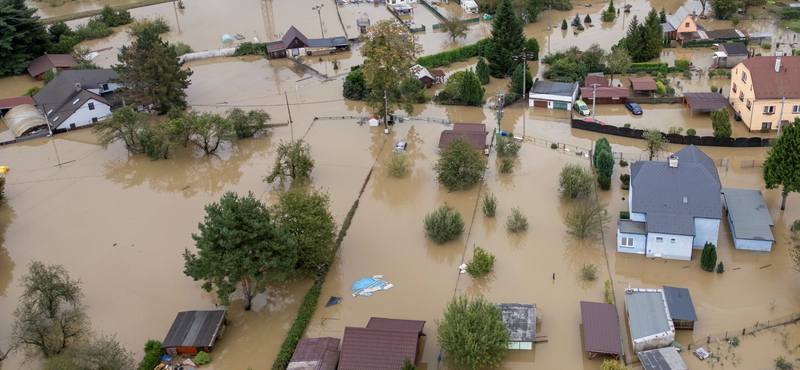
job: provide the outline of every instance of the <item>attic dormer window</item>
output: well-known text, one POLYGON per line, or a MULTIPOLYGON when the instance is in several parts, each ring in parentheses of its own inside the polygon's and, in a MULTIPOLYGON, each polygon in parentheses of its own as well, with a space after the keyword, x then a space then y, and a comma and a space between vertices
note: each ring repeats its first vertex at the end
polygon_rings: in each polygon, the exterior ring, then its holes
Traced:
POLYGON ((53 112, 52 108, 51 110, 48 111, 47 114, 48 115, 52 114, 53 112))
POLYGON ((59 120, 60 116, 57 116, 53 121, 53 122, 57 122, 59 120))
POLYGON ((76 99, 72 104, 74 105, 77 104, 80 100, 80 98, 76 99))

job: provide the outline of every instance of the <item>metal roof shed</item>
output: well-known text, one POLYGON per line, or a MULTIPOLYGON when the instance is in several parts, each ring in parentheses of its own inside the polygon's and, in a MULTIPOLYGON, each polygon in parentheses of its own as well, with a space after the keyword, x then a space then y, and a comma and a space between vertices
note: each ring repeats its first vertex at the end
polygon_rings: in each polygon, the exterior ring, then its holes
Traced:
POLYGON ((624 353, 618 318, 616 309, 614 305, 603 303, 580 301, 584 341, 584 348, 589 354, 590 359, 599 354, 606 354, 611 355, 617 358, 624 353))
POLYGON ((303 338, 298 341, 296 348, 286 369, 289 370, 335 370, 338 363, 339 355, 338 347, 340 340, 335 338, 325 337, 321 338, 303 338))
POLYGON ((724 196, 724 206, 727 211, 729 224, 731 228, 735 249, 769 251, 775 239, 771 229, 774 225, 762 194, 760 190, 722 188, 721 192, 724 196))
POLYGON ((639 92, 644 92, 655 91, 657 90, 657 86, 653 78, 649 77, 632 77, 628 80, 632 83, 631 84, 633 90, 639 92))
POLYGON ((220 333, 225 321, 227 310, 214 310, 212 311, 189 311, 179 312, 162 344, 161 348, 169 355, 195 354, 201 351, 210 352, 216 339, 220 333))
POLYGON ((664 291, 664 295, 666 299, 668 308, 676 330, 693 330, 694 322, 698 321, 690 294, 688 289, 668 286, 663 286, 664 291))
POLYGON ((508 347, 510 349, 531 350, 536 334, 536 304, 506 303, 500 303, 495 306, 501 309, 502 321, 507 328, 510 334, 510 341, 508 347))
POLYGON ((644 370, 688 370, 687 366, 683 361, 678 353, 677 349, 673 347, 669 347, 636 353, 643 366, 644 370))
POLYGON ((627 289, 625 293, 626 301, 626 308, 634 352, 637 352, 669 346, 675 338, 675 330, 662 289, 627 289))
POLYGON ((345 327, 340 356, 338 370, 397 370, 403 366, 405 358, 409 358, 413 364, 417 364, 419 338, 422 334, 422 328, 424 321, 390 319, 380 318, 372 318, 366 328, 352 327, 345 327))

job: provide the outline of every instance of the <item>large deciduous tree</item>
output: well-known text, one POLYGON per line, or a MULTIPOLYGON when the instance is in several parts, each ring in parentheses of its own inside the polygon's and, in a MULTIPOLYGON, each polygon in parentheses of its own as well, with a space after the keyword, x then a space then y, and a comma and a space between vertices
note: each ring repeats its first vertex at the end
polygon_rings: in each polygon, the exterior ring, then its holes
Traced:
POLYGON ((437 322, 437 340, 441 347, 452 359, 458 368, 472 370, 498 368, 502 362, 508 348, 509 334, 507 327, 502 321, 501 309, 482 297, 470 298, 462 295, 449 302, 444 312, 444 317, 442 321, 437 322))
POLYGON ((144 112, 137 112, 128 107, 123 107, 114 112, 110 119, 99 121, 92 129, 95 134, 99 135, 100 144, 105 147, 115 142, 120 141, 124 142, 128 151, 134 154, 143 153, 144 151, 142 144, 143 135, 146 129, 150 127, 152 118, 151 114, 144 112))
POLYGON ((281 194, 277 203, 270 209, 277 225, 286 229, 293 235, 298 244, 299 254, 296 268, 311 273, 318 273, 332 261, 335 253, 336 223, 330 212, 330 199, 328 194, 316 190, 294 189, 281 194))
POLYGON ((278 179, 282 184, 287 178, 291 178, 293 182, 303 181, 308 179, 314 167, 315 163, 311 155, 311 148, 309 144, 301 139, 296 141, 288 142, 281 141, 278 147, 274 166, 270 173, 265 178, 266 182, 271 183, 278 179))
POLYGON ((460 138, 456 138, 444 148, 441 150, 440 157, 434 168, 437 174, 437 180, 451 191, 469 189, 481 179, 486 168, 487 164, 481 153, 474 148, 470 143, 465 140, 460 138))
POLYGON ((268 123, 271 118, 269 114, 262 110, 253 110, 246 112, 240 108, 234 108, 227 113, 227 118, 232 123, 235 134, 238 139, 250 138, 260 133, 268 133, 267 121, 268 123))
POLYGON ((184 118, 189 135, 189 141, 193 142, 207 154, 211 154, 215 152, 223 142, 235 142, 237 139, 237 133, 232 122, 228 119, 218 114, 205 112, 201 114, 193 110, 184 118))
POLYGON ((740 3, 744 14, 745 13, 746 14, 749 8, 753 6, 758 6, 762 5, 766 3, 766 0, 740 0, 740 3))
POLYGON ((49 43, 49 37, 43 24, 39 21, 40 17, 35 15, 37 9, 27 7, 25 0, 0 0, 0 77, 20 74, 27 68, 30 61, 44 53, 49 43))
POLYGON ((721 19, 728 19, 736 13, 738 8, 738 5, 735 0, 710 0, 710 4, 712 8, 715 17, 721 19))
POLYGON ((467 24, 463 22, 464 18, 461 11, 456 12, 451 10, 452 11, 448 11, 444 19, 440 25, 440 29, 447 32, 453 42, 460 37, 465 37, 467 34, 468 28, 467 24))
POLYGON ((613 85, 613 77, 614 73, 618 73, 624 75, 632 63, 632 61, 627 49, 623 47, 617 47, 613 48, 612 52, 606 55, 606 65, 611 73, 610 80, 613 85))
POLYGON ((184 250, 185 274, 196 281, 203 280, 203 290, 210 291, 216 288, 217 295, 223 305, 230 304, 230 296, 240 284, 244 298, 245 310, 250 310, 253 296, 265 290, 267 282, 279 282, 285 280, 294 270, 298 256, 297 243, 289 231, 276 225, 273 221, 266 206, 249 192, 247 196, 241 197, 232 192, 226 192, 218 202, 205 206, 206 214, 203 222, 199 223, 200 234, 191 234, 197 246, 197 254, 184 250))
POLYGON ((656 128, 648 128, 650 129, 645 129, 642 135, 642 139, 646 142, 645 152, 648 156, 650 161, 657 157, 666 152, 669 146, 669 141, 665 138, 660 130, 656 128))
POLYGON ((148 29, 143 31, 139 37, 129 46, 124 46, 118 56, 119 64, 111 67, 120 75, 117 81, 121 83, 120 93, 127 104, 141 105, 147 107, 152 104, 158 112, 165 113, 175 106, 182 109, 186 107, 186 95, 185 90, 190 84, 189 78, 192 74, 192 70, 182 68, 183 62, 179 62, 175 46, 163 41, 157 34, 148 29))
POLYGON ((497 10, 493 23, 493 28, 491 34, 491 40, 489 49, 486 53, 486 57, 489 63, 490 72, 493 77, 499 78, 503 78, 512 73, 515 62, 514 57, 520 54, 523 50, 525 40, 522 21, 515 14, 510 0, 502 0, 497 10))
POLYGON ((770 150, 769 155, 763 166, 763 176, 767 189, 773 189, 780 188, 782 196, 781 210, 785 210, 786 200, 790 192, 800 192, 800 126, 800 119, 796 118, 793 124, 783 125, 781 134, 770 150))

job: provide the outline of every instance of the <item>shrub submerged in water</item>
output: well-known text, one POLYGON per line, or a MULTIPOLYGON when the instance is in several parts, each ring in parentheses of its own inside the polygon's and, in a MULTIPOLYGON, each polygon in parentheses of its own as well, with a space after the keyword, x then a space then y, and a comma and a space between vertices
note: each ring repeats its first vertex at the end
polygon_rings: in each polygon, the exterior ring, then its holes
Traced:
POLYGON ((442 244, 456 238, 464 232, 465 223, 460 213, 447 205, 443 205, 436 210, 426 215, 424 219, 424 228, 426 235, 438 244, 442 244))

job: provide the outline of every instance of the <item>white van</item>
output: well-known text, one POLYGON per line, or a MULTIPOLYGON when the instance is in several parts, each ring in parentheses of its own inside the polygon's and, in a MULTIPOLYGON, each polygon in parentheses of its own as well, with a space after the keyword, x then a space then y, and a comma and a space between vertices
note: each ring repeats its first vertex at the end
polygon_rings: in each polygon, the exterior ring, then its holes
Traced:
POLYGON ((461 6, 467 13, 472 14, 479 14, 479 10, 478 6, 476 2, 472 0, 462 0, 461 2, 461 6))

